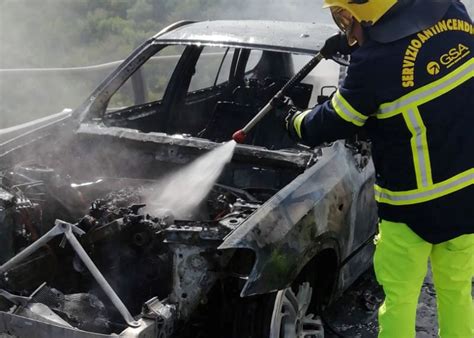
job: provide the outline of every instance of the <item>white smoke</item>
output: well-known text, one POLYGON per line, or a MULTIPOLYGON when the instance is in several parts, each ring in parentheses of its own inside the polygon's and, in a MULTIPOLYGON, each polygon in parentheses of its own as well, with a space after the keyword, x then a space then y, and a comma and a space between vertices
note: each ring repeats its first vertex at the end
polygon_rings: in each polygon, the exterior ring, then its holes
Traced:
POLYGON ((210 19, 222 18, 223 19, 246 19, 269 20, 296 21, 301 21, 325 23, 332 23, 331 17, 328 11, 322 9, 323 0, 270 0, 266 1, 244 0, 242 1, 235 1, 226 8, 217 9, 210 19))

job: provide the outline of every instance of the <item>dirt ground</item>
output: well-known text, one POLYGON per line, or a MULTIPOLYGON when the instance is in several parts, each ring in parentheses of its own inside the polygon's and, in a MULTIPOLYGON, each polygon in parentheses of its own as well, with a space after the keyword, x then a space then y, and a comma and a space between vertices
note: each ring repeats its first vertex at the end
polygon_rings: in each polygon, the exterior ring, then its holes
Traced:
MULTIPOLYGON (((369 269, 339 300, 328 309, 328 312, 324 319, 325 323, 326 336, 329 338, 368 338, 377 337, 377 309, 382 302, 384 295, 382 290, 375 280, 373 269, 369 269)), ((437 323, 435 291, 433 284, 431 273, 429 273, 424 281, 418 306, 416 330, 417 332, 417 338, 426 338, 437 337, 438 328, 437 323)))

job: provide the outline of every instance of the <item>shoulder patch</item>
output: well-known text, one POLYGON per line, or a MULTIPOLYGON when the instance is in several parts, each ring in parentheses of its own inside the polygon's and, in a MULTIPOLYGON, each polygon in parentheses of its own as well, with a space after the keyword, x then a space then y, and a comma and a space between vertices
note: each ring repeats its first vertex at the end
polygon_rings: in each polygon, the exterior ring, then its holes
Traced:
MULTIPOLYGON (((402 65, 401 78, 403 88, 415 87, 415 65, 419 52, 430 39, 445 32, 454 31, 459 31, 474 35, 474 31, 472 23, 459 19, 445 19, 440 21, 435 25, 425 30, 421 31, 412 38, 405 52, 402 65)), ((426 65, 426 71, 431 75, 438 75, 444 67, 449 68, 465 57, 470 54, 469 48, 462 44, 457 45, 459 46, 454 46, 445 53, 437 57, 426 65)))

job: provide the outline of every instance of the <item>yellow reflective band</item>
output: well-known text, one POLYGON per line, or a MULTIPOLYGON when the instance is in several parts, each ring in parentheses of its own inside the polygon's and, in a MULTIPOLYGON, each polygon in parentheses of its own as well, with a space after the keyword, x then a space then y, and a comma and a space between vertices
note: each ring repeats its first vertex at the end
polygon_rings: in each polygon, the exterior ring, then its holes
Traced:
POLYGON ((294 118, 293 122, 293 126, 299 138, 302 139, 302 133, 301 129, 303 121, 307 114, 311 112, 311 110, 307 110, 299 114, 294 118))
POLYGON ((353 108, 345 99, 338 90, 333 97, 331 102, 333 107, 338 115, 343 119, 348 122, 352 123, 357 126, 360 127, 364 126, 365 122, 367 121, 368 117, 360 113, 353 108))
POLYGON ((379 108, 379 110, 375 116, 379 119, 386 119, 401 114, 410 106, 419 106, 438 97, 443 95, 465 82, 471 79, 474 75, 474 58, 472 58, 464 64, 442 78, 429 84, 415 90, 393 102, 382 104, 379 108))
POLYGON ((408 128, 412 134, 411 143, 412 152, 413 156, 413 160, 418 188, 427 187, 433 184, 429 151, 428 147, 426 126, 424 124, 420 114, 417 108, 411 108, 402 114, 404 118, 408 128))
POLYGON ((375 184, 375 199, 380 203, 384 203, 397 206, 405 205, 409 205, 421 203, 436 199, 442 197, 460 190, 474 184, 474 167, 443 182, 434 184, 428 187, 407 191, 392 191, 383 188, 375 184))

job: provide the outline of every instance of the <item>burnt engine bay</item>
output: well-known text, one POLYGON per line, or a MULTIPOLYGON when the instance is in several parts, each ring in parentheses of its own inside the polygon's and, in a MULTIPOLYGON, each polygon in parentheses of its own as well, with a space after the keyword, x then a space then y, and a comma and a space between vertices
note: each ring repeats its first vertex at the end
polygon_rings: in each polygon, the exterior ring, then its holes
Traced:
MULTIPOLYGON (((119 333, 134 321, 126 312, 135 317, 150 315, 153 301, 162 300, 170 314, 170 322, 162 324, 172 326, 175 317, 186 322, 201 304, 206 302, 206 295, 224 273, 237 273, 229 270, 231 254, 216 250, 224 237, 240 224, 270 196, 268 191, 249 192, 238 188, 217 184, 195 212, 184 220, 176 219, 171 210, 157 208, 153 215, 144 212, 144 196, 154 180, 101 178, 91 182, 74 183, 70 177, 61 175, 51 168, 33 164, 21 164, 3 172, 0 190, 0 221, 3 225, 0 231, 0 259, 2 264, 28 246, 42 238, 47 241, 28 256, 2 270, 0 309, 26 317, 98 333, 119 333), (90 259, 126 307, 122 311, 85 262, 81 253, 67 240, 68 229, 90 259)), ((167 331, 175 331, 170 326, 167 331)))

